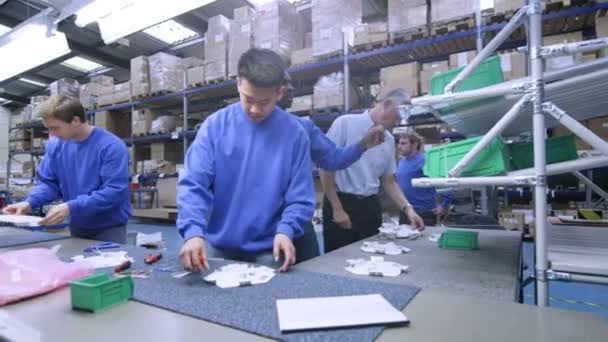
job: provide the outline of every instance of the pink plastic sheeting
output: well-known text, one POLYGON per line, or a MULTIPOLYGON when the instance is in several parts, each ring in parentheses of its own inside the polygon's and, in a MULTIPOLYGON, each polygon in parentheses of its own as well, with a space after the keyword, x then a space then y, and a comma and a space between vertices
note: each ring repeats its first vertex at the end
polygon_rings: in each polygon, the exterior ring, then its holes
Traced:
POLYGON ((0 306, 17 301, 50 292, 56 289, 64 286, 70 281, 93 273, 94 269, 87 261, 79 262, 67 263, 60 260, 52 250, 44 248, 32 248, 27 249, 12 251, 0 254, 0 306))

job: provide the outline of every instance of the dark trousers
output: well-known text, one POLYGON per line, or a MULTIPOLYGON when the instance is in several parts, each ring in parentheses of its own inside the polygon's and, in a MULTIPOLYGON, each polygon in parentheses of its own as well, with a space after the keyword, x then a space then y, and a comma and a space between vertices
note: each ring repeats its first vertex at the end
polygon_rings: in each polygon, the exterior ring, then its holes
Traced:
POLYGON ((127 228, 126 224, 119 226, 106 228, 94 229, 85 229, 70 227, 71 236, 80 238, 89 239, 107 242, 113 242, 122 244, 126 244, 126 234, 127 228))
POLYGON ((326 253, 336 249, 364 239, 374 235, 378 233, 378 229, 382 224, 382 211, 378 197, 374 195, 366 197, 343 193, 337 193, 340 200, 345 211, 349 216, 352 224, 352 229, 345 229, 338 226, 333 220, 333 210, 327 198, 324 198, 323 209, 323 224, 324 248, 326 253))
POLYGON ((296 250, 296 263, 304 262, 305 261, 311 259, 320 255, 319 246, 316 234, 313 227, 312 223, 308 223, 304 228, 304 235, 294 240, 294 246, 296 250))
MULTIPOLYGON (((433 226, 437 225, 437 216, 431 211, 420 211, 416 210, 416 213, 423 219, 425 226, 433 226)), ((410 224, 410 221, 408 217, 402 212, 401 211, 400 216, 399 224, 410 224)))

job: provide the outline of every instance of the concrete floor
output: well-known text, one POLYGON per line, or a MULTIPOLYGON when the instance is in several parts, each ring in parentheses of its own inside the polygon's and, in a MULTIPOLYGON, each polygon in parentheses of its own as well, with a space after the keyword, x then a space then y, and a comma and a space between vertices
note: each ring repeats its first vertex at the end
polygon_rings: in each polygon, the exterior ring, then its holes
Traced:
MULTIPOLYGON (((567 282, 550 282, 550 306, 570 310, 594 313, 602 316, 608 319, 608 286, 594 284, 567 282)), ((128 231, 131 235, 137 232, 147 233, 162 232, 169 254, 175 255, 178 253, 183 241, 174 224, 167 224, 148 221, 130 220, 128 227, 128 231)), ((533 266, 534 245, 526 241, 523 246, 524 263, 530 266, 524 272, 524 278, 531 274, 533 266)), ((524 303, 529 304, 534 304, 534 285, 532 284, 524 288, 524 303)), ((323 249, 323 240, 321 232, 317 232, 321 252, 323 249)))

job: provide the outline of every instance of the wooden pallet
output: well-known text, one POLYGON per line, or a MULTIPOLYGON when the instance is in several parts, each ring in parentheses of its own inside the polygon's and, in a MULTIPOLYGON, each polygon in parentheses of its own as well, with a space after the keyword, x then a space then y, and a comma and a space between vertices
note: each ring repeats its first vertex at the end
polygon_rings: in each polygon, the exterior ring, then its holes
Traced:
POLYGON ((340 51, 336 51, 323 55, 317 56, 313 56, 313 58, 319 61, 322 60, 326 60, 338 57, 342 57, 343 55, 343 50, 338 50, 340 51))
POLYGON ((320 115, 335 114, 342 113, 343 111, 343 106, 330 106, 332 107, 320 108, 315 108, 311 110, 312 115, 320 115))
POLYGON ((362 52, 369 51, 385 47, 388 45, 388 41, 384 40, 381 41, 371 42, 365 44, 361 44, 353 47, 353 51, 356 53, 362 52))
POLYGON ((173 132, 165 131, 167 132, 159 132, 151 133, 149 132, 145 133, 133 134, 133 137, 142 138, 140 137, 156 136, 160 135, 169 134, 173 132))
POLYGON ((203 82, 194 82, 196 83, 188 84, 188 89, 196 88, 204 86, 206 84, 203 82))
POLYGON ((153 92, 152 91, 150 95, 154 97, 157 96, 167 95, 168 94, 173 93, 173 91, 165 90, 158 90, 160 91, 153 92))
POLYGON ((226 77, 222 77, 211 80, 207 80, 206 83, 207 85, 218 84, 228 81, 226 77))
POLYGON ((117 102, 106 103, 102 104, 97 104, 96 110, 97 109, 101 109, 105 107, 114 106, 124 104, 132 101, 132 99, 129 99, 129 100, 117 102))
POLYGON ((430 34, 434 36, 437 35, 442 35, 455 32, 467 30, 471 29, 475 27, 475 22, 474 18, 469 16, 461 18, 457 18, 453 20, 440 22, 433 22, 430 29, 430 34))
POLYGON ((429 36, 429 29, 427 25, 422 25, 424 26, 415 27, 405 31, 400 32, 390 33, 389 43, 392 45, 401 44, 408 42, 425 38, 429 36))
POLYGON ((152 94, 139 94, 137 95, 132 95, 132 99, 137 100, 141 100, 145 98, 148 98, 152 96, 152 94))

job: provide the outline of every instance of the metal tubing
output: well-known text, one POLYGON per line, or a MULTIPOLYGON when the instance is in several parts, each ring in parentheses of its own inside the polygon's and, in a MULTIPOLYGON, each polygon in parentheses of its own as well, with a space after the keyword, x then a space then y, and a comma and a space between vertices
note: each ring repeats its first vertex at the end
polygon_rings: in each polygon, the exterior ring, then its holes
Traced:
POLYGON ((465 79, 472 73, 479 64, 493 53, 494 53, 497 48, 509 38, 514 31, 518 29, 525 17, 528 7, 524 6, 518 11, 498 34, 490 41, 486 47, 482 49, 472 61, 445 87, 445 93, 450 93, 465 79))
POLYGON ((601 188, 597 185, 590 179, 578 171, 574 171, 571 173, 575 176, 589 188, 606 200, 608 200, 608 193, 601 188))
POLYGON ((347 113, 350 111, 350 94, 349 90, 350 80, 350 73, 348 61, 349 56, 348 54, 349 50, 348 41, 348 34, 347 30, 343 30, 343 44, 344 64, 343 69, 344 67, 344 85, 343 83, 344 89, 344 112, 347 113))
MULTIPOLYGON (((182 132, 185 132, 182 134, 183 152, 183 159, 185 162, 188 146, 188 139, 185 133, 188 129, 189 104, 188 100, 188 96, 185 92, 182 96, 183 102, 183 115, 182 132)), ((184 89, 188 88, 187 72, 184 72, 184 89)))
POLYGON ((506 129, 521 112, 521 111, 530 99, 530 95, 526 95, 515 103, 512 107, 482 138, 448 173, 449 177, 458 177, 470 163, 478 156, 480 152, 494 140, 505 129, 506 129))
POLYGON ((430 187, 446 187, 463 188, 481 186, 527 186, 535 184, 535 177, 530 175, 524 175, 522 176, 514 176, 478 177, 446 178, 420 178, 412 179, 412 185, 415 187, 421 187, 425 188, 430 187))
POLYGON ((571 117, 564 111, 550 102, 543 103, 543 108, 545 112, 551 115, 577 136, 589 144, 595 149, 602 152, 603 154, 608 156, 608 143, 584 126, 579 122, 571 117))
POLYGON ((584 282, 602 284, 608 284, 608 277, 573 273, 557 271, 549 270, 548 273, 548 279, 555 281, 569 281, 584 282))
POLYGON ((538 0, 530 0, 528 13, 529 19, 529 33, 531 78, 533 85, 533 131, 534 153, 534 166, 536 179, 535 190, 535 228, 536 232, 535 243, 536 267, 535 265, 537 306, 544 307, 549 305, 548 283, 546 277, 546 272, 548 268, 548 257, 546 229, 547 225, 546 217, 547 211, 546 193, 547 189, 546 174, 546 162, 545 121, 543 107, 544 88, 543 73, 544 64, 540 52, 542 45, 542 2, 538 0))
POLYGON ((443 103, 456 102, 466 100, 485 98, 522 93, 519 87, 506 83, 498 85, 469 91, 431 96, 425 96, 412 99, 412 104, 417 105, 430 105, 443 103))
POLYGON ((599 50, 608 47, 608 38, 601 38, 597 39, 563 44, 556 44, 542 47, 541 53, 545 58, 549 57, 553 57, 576 54, 580 52, 581 53, 599 50))
MULTIPOLYGON (((583 170, 606 166, 608 165, 608 156, 594 156, 592 157, 584 158, 575 160, 547 165, 546 170, 546 175, 553 175, 567 173, 579 170, 583 170)), ((534 174, 534 168, 525 169, 509 172, 507 176, 515 177, 528 175, 529 176, 534 174)))

